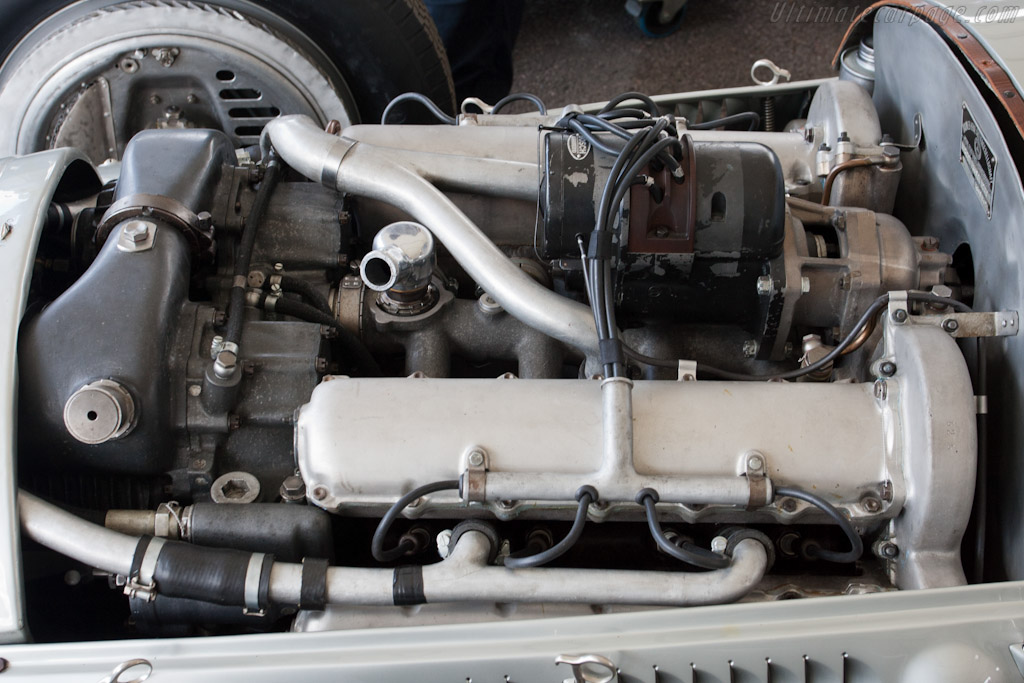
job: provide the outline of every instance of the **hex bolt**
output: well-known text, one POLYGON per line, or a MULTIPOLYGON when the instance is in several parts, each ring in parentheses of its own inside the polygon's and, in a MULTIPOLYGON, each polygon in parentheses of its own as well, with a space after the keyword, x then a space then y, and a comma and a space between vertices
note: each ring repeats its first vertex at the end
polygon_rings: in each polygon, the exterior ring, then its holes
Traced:
POLYGON ((957 320, 952 318, 950 318, 943 321, 941 325, 943 330, 949 333, 953 333, 957 331, 959 327, 959 324, 957 320))
POLYGON ((784 511, 788 513, 794 512, 797 508, 797 504, 795 499, 789 498, 785 498, 781 503, 780 507, 784 511))
POLYGON ((285 478, 280 487, 280 495, 282 499, 287 502, 299 502, 305 498, 306 490, 305 484, 301 477, 297 475, 292 475, 285 478))
POLYGON ((880 364, 879 369, 880 374, 886 377, 891 377, 895 375, 897 371, 897 367, 895 363, 891 361, 885 361, 880 364))
POLYGON ((210 351, 212 359, 216 359, 219 353, 223 350, 224 343, 224 339, 222 335, 217 335, 213 337, 211 343, 211 347, 210 351))
POLYGON ((762 470, 764 467, 764 460, 762 456, 757 454, 753 454, 748 457, 746 463, 748 469, 756 471, 762 470))
POLYGON ((759 343, 755 340, 748 340, 743 343, 742 350, 743 355, 748 358, 752 358, 756 356, 758 352, 759 348, 759 343))
POLYGON ((909 316, 907 311, 904 309, 896 309, 891 313, 891 318, 894 322, 898 324, 902 324, 906 322, 909 316))
POLYGON ((144 242, 148 239, 150 232, 150 224, 145 221, 130 221, 124 228, 124 234, 129 241, 136 244, 144 242))
POLYGON ((774 288, 774 284, 772 278, 769 276, 759 276, 756 281, 757 293, 760 295, 766 295, 771 294, 774 288))
POLYGON ((897 545, 891 542, 884 542, 879 548, 879 552, 881 556, 887 559, 893 559, 899 555, 899 549, 897 545))
POLYGON ((880 511, 882 507, 880 500, 874 497, 868 496, 861 501, 862 505, 867 512, 872 513, 876 513, 880 511))
POLYGON ((485 458, 483 453, 478 450, 474 450, 469 454, 468 459, 468 464, 472 467, 479 467, 483 466, 485 458))

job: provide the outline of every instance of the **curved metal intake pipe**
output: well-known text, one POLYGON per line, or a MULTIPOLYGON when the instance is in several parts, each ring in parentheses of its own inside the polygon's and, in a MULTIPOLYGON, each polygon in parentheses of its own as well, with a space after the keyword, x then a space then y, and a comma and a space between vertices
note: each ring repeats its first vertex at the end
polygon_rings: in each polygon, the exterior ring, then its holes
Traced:
MULTIPOLYGON (((398 572, 419 571, 422 575, 420 602, 565 602, 587 604, 641 604, 687 606, 717 604, 739 600, 757 585, 767 570, 767 552, 757 539, 741 539, 734 548, 732 562, 727 568, 706 572, 679 572, 542 568, 514 569, 490 565, 491 541, 481 531, 467 530, 444 561, 426 567, 393 569, 328 567, 322 584, 312 592, 323 594, 325 605, 395 605, 398 572)), ((227 551, 162 540, 139 544, 140 538, 116 532, 84 520, 19 489, 18 502, 21 525, 29 537, 47 547, 96 568, 125 576, 131 574, 137 552, 142 554, 139 564, 148 573, 159 576, 166 549, 186 546, 193 561, 188 566, 197 573, 217 574, 218 560, 238 561, 240 551, 227 551)), ((243 577, 235 576, 236 581, 267 586, 266 599, 275 604, 297 606, 309 586, 303 587, 303 564, 272 562, 261 553, 242 554, 243 577)), ((163 583, 154 585, 156 591, 168 591, 175 574, 167 574, 163 583)), ((225 585, 242 593, 242 587, 229 582, 225 585)))
POLYGON ((424 294, 431 280, 436 261, 433 235, 423 226, 410 220, 391 224, 380 230, 373 240, 372 251, 365 255, 360 264, 360 272, 365 285, 375 291, 386 291, 394 300, 407 301, 418 299, 424 294))
MULTIPOLYGON (((508 312, 524 323, 593 357, 597 352, 597 337, 592 313, 588 307, 548 290, 527 275, 498 249, 476 225, 430 182, 400 161, 401 152, 396 150, 383 151, 369 145, 326 133, 308 117, 292 115, 274 119, 264 127, 261 145, 265 152, 272 146, 286 163, 303 175, 337 190, 386 202, 412 216, 427 227, 478 284, 508 312)), ((513 184, 523 182, 514 173, 507 181, 513 184)))

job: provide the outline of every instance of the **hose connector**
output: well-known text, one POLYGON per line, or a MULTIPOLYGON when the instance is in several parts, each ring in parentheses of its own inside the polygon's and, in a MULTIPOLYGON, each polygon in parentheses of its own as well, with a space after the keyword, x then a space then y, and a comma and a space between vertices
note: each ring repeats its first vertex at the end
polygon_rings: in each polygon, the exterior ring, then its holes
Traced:
POLYGON ((401 221, 386 226, 374 238, 371 251, 361 260, 360 271, 363 282, 372 290, 386 293, 389 298, 396 302, 408 303, 418 301, 427 295, 436 261, 434 239, 430 231, 421 224, 409 221, 401 221))

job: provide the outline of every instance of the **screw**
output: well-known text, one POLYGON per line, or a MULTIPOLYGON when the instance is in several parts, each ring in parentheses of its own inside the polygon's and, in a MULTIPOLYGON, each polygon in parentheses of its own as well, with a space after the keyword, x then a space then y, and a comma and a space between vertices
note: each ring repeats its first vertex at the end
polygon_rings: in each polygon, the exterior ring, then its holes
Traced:
POLYGON ((795 511, 797 507, 797 504, 795 500, 791 498, 786 498, 782 501, 781 506, 782 510, 786 512, 791 513, 795 511))
POLYGON ((886 377, 891 377, 895 375, 897 371, 897 367, 895 363, 891 361, 885 361, 880 364, 879 369, 880 374, 886 377))
POLYGON ((758 342, 755 340, 748 340, 743 343, 742 350, 744 357, 751 358, 755 357, 758 352, 759 346, 758 342))
POLYGON ((317 357, 315 360, 315 371, 320 374, 326 373, 327 368, 327 359, 323 357, 317 357))
POLYGON ((834 228, 839 231, 845 231, 847 224, 847 215, 845 211, 836 211, 831 218, 831 223, 834 228))
POLYGON ((756 280, 757 293, 760 295, 766 295, 771 294, 774 288, 774 282, 770 276, 761 276, 756 280))
POLYGON ((894 322, 898 324, 902 324, 906 322, 908 318, 908 312, 904 309, 896 309, 891 313, 891 318, 894 322))
POLYGON ((198 384, 193 385, 189 386, 188 392, 191 397, 197 397, 201 395, 202 391, 202 386, 198 384))
POLYGON ((150 96, 149 100, 151 104, 156 105, 160 104, 162 100, 160 96, 158 94, 154 94, 150 96))
POLYGON ((204 470, 207 465, 206 459, 197 459, 192 462, 192 469, 197 470, 204 470))
POLYGON ((283 263, 275 263, 273 266, 274 271, 278 272, 282 272, 284 270, 284 266, 283 263))
POLYGON ((223 336, 217 335, 213 337, 211 344, 211 358, 215 359, 222 349, 223 351, 224 340, 223 336))
POLYGON ((764 465, 764 460, 762 456, 756 454, 748 457, 746 464, 748 469, 757 471, 763 469, 764 465))
POLYGON ((890 542, 885 542, 879 547, 879 551, 883 558, 892 559, 898 556, 899 552, 898 546, 890 542))
POLYGON ((941 325, 943 330, 949 333, 953 333, 957 331, 959 327, 958 320, 950 318, 943 321, 941 325))
POLYGON ((273 283, 270 288, 271 294, 277 296, 281 296, 282 289, 279 283, 273 283))
POLYGON ((318 486, 313 489, 313 497, 317 500, 323 500, 327 497, 328 493, 326 487, 322 486, 318 486))
POLYGON ((485 458, 483 453, 478 450, 474 450, 469 454, 468 458, 468 462, 471 467, 479 467, 483 466, 485 458))
POLYGON ((880 501, 876 498, 868 496, 870 497, 865 497, 862 501, 862 505, 867 512, 871 513, 875 513, 881 510, 882 505, 880 501))
POLYGON ((196 104, 199 100, 198 96, 192 93, 191 93, 186 96, 186 102, 190 104, 196 104))

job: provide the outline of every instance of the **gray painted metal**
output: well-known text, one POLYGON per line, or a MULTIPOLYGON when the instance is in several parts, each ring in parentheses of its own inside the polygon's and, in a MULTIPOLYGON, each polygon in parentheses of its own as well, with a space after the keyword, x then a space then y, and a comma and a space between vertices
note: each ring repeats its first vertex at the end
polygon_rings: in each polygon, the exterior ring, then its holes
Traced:
POLYGON ((6 294, 6 302, 0 311, 0 358, 4 359, 0 380, 0 506, 0 595, 0 642, 21 641, 25 637, 21 578, 20 544, 15 511, 15 430, 17 393, 16 374, 17 334, 26 303, 36 248, 46 215, 46 210, 65 171, 73 163, 88 164, 81 152, 63 149, 17 158, 0 159, 0 235, 0 282, 6 294))
POLYGON ((621 670, 621 683, 689 682, 695 669, 701 682, 766 681, 769 665, 772 683, 835 683, 846 670, 847 681, 909 683, 1019 682, 1021 678, 1008 646, 1024 642, 1024 581, 952 589, 679 609, 463 626, 399 628, 338 632, 14 646, 0 648, 0 656, 11 662, 3 680, 45 683, 94 683, 123 661, 142 657, 154 664, 153 680, 204 682, 230 680, 266 683, 289 680, 381 683, 419 681, 557 683, 569 672, 553 663, 558 655, 592 653, 610 658, 621 670))

